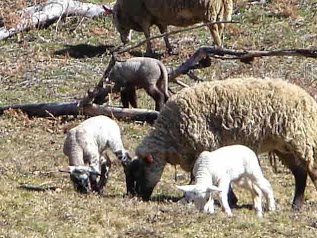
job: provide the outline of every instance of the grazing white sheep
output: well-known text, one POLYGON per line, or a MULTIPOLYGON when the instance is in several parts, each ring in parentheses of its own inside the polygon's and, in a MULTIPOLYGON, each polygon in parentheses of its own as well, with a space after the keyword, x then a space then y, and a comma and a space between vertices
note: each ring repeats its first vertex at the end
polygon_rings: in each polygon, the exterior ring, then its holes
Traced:
POLYGON ((108 117, 104 116, 96 116, 86 120, 68 132, 64 143, 63 152, 69 159, 69 168, 65 170, 71 174, 71 179, 76 190, 80 192, 87 193, 90 189, 88 179, 90 180, 91 188, 94 191, 101 192, 106 182, 110 167, 109 158, 105 159, 102 154, 109 146, 110 148, 121 162, 124 167, 128 164, 131 158, 124 148, 121 138, 120 128, 116 122, 108 117), (100 180, 98 185, 96 179, 97 174, 101 176, 100 180))
POLYGON ((295 180, 295 190, 292 205, 294 209, 300 209, 304 203, 306 183, 308 174, 317 190, 317 102, 305 90, 298 86, 280 79, 238 78, 234 79, 219 80, 200 83, 195 86, 183 89, 169 99, 161 111, 153 127, 135 150, 139 160, 136 173, 131 178, 135 180, 129 183, 135 187, 137 195, 148 201, 161 176, 166 164, 179 165, 186 171, 191 172, 196 159, 201 152, 207 150, 214 150, 224 146, 235 144, 242 144, 251 148, 258 154, 272 152, 277 155, 283 164, 291 170, 295 180))
POLYGON ((252 150, 245 146, 241 145, 232 145, 223 147, 222 147, 212 152, 205 151, 201 153, 195 163, 193 170, 193 174, 195 177, 195 184, 191 185, 178 186, 176 187, 185 192, 185 200, 193 201, 197 209, 210 213, 214 213, 214 198, 218 199, 224 211, 230 216, 233 216, 229 206, 227 196, 231 182, 246 189, 250 190, 253 199, 254 207, 258 216, 262 218, 262 191, 264 194, 268 205, 268 209, 272 211, 275 210, 275 203, 271 186, 267 179, 263 175, 256 155, 252 150))

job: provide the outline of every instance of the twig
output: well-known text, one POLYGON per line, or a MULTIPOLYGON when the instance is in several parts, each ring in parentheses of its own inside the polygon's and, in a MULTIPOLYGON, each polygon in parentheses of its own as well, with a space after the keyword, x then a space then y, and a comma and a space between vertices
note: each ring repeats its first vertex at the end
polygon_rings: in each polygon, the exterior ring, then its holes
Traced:
POLYGON ((49 190, 54 191, 58 189, 58 187, 56 186, 39 186, 26 184, 22 184, 17 188, 24 189, 32 191, 47 191, 49 190))

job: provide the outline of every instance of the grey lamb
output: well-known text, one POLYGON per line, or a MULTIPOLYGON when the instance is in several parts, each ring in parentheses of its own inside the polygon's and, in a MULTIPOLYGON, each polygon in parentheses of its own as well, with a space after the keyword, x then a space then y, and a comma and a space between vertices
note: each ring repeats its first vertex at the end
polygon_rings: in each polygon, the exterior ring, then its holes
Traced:
POLYGON ((135 57, 122 62, 116 62, 110 72, 108 78, 104 79, 104 82, 114 82, 113 92, 121 91, 121 100, 124 108, 128 108, 130 103, 132 107, 137 107, 136 88, 143 88, 155 101, 155 110, 160 111, 164 104, 169 98, 168 85, 168 73, 166 68, 163 63, 158 60, 152 58, 144 57, 135 57))

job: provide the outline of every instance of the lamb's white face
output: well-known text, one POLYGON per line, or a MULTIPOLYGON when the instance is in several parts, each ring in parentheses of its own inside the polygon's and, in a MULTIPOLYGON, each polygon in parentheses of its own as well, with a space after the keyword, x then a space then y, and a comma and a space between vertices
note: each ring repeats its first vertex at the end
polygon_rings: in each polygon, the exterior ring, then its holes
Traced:
POLYGON ((198 210, 203 211, 205 206, 208 201, 210 196, 210 192, 207 192, 206 189, 201 188, 194 185, 187 185, 183 186, 176 186, 183 191, 184 191, 184 198, 181 200, 184 202, 193 202, 198 210))
POLYGON ((184 201, 189 202, 193 202, 196 208, 200 211, 204 211, 208 213, 214 213, 214 201, 212 197, 213 195, 218 194, 219 194, 220 190, 218 187, 212 185, 206 187, 194 185, 187 185, 183 186, 177 186, 177 189, 178 188, 184 192, 184 198, 182 199, 183 203, 184 201))
POLYGON ((205 191, 192 191, 194 192, 189 192, 185 193, 190 199, 194 204, 196 208, 200 211, 204 211, 204 208, 209 199, 210 195, 211 194, 205 191))

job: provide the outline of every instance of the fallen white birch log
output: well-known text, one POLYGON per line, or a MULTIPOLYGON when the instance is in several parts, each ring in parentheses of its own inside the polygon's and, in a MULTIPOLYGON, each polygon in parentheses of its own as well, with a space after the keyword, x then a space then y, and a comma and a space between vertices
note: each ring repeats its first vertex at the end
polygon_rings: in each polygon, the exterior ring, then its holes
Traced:
POLYGON ((4 27, 0 27, 0 40, 2 40, 16 34, 16 33, 29 30, 33 28, 39 28, 45 26, 47 26, 64 17, 71 16, 79 16, 91 18, 101 16, 105 14, 105 11, 102 5, 93 4, 89 3, 83 3, 78 1, 70 0, 48 0, 47 2, 43 3, 24 9, 20 12, 20 20, 15 27, 8 29, 4 27))

